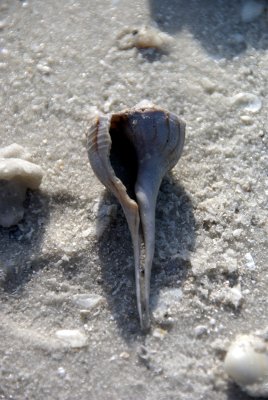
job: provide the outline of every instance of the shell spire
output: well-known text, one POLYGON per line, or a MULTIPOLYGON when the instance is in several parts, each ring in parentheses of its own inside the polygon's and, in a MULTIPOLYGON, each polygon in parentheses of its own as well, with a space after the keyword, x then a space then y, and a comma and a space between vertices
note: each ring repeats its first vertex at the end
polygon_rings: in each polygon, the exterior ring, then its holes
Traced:
POLYGON ((150 103, 144 101, 136 106, 118 113, 104 115, 100 113, 92 120, 87 133, 87 144, 89 160, 93 171, 99 179, 118 199, 124 211, 130 231, 134 250, 137 304, 142 330, 147 331, 150 327, 149 297, 150 291, 150 279, 155 247, 155 213, 157 196, 163 177, 178 161, 183 149, 185 133, 185 123, 174 114, 168 112, 150 103), (145 260, 142 264, 142 242, 145 249, 145 260))

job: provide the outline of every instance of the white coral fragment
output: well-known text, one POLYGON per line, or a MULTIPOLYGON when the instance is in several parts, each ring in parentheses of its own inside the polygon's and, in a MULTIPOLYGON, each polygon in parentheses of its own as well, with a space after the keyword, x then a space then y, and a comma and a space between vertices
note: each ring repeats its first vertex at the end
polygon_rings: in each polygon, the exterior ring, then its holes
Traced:
POLYGON ((23 218, 24 212, 23 202, 25 198, 27 188, 33 189, 37 189, 41 183, 43 175, 43 171, 41 167, 29 161, 31 155, 22 147, 15 143, 11 145, 0 149, 0 225, 4 227, 9 227, 18 223, 23 218))
POLYGON ((238 335, 228 350, 224 363, 225 370, 229 377, 235 382, 244 390, 251 395, 266 397, 268 396, 268 346, 266 341, 256 335, 251 334, 247 335, 238 335))

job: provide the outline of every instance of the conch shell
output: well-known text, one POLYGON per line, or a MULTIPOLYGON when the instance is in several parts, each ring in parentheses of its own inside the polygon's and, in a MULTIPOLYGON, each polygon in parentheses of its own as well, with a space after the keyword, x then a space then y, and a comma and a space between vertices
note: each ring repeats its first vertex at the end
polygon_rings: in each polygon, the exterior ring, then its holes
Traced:
POLYGON ((96 114, 91 123, 87 132, 87 145, 89 160, 92 168, 98 178, 118 199, 124 211, 130 231, 134 250, 136 286, 137 303, 141 326, 144 331, 148 330, 150 326, 149 304, 150 280, 155 244, 155 211, 157 197, 162 179, 167 172, 175 166, 181 155, 184 143, 185 131, 185 123, 174 114, 164 110, 159 107, 147 102, 143 102, 132 108, 116 113, 105 115, 101 113, 96 114), (145 249, 145 259, 142 263, 142 248, 143 244, 145 249))

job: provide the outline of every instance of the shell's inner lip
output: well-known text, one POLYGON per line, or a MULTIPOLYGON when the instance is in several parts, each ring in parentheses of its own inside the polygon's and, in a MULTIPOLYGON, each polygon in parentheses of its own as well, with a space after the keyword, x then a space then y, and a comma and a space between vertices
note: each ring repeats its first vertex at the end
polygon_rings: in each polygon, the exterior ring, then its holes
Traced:
POLYGON ((131 128, 128 117, 123 115, 118 115, 114 114, 112 118, 109 133, 110 134, 112 143, 110 153, 110 161, 116 176, 119 178, 126 188, 128 196, 132 199, 136 201, 135 188, 135 184, 137 179, 138 167, 138 160, 136 151, 132 141, 130 140, 131 134, 131 128))

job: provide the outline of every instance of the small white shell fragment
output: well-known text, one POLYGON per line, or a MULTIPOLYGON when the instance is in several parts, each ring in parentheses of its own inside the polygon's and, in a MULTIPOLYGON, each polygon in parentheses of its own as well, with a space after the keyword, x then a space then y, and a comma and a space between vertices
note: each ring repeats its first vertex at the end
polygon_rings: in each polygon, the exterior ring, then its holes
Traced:
POLYGON ((167 330, 160 328, 155 328, 152 333, 153 337, 158 339, 162 339, 161 340, 166 336, 167 332, 167 330))
POLYGON ((227 298, 229 301, 235 308, 236 309, 242 304, 243 300, 243 296, 241 291, 241 287, 239 283, 238 285, 232 288, 229 288, 229 292, 228 293, 227 298))
POLYGON ((41 182, 43 176, 43 172, 42 168, 35 164, 28 161, 16 158, 0 158, 0 179, 5 180, 11 180, 16 179, 16 181, 25 184, 26 188, 34 189, 38 188, 41 182))
POLYGON ((159 50, 163 50, 169 46, 172 40, 170 36, 163 32, 161 32, 154 28, 146 26, 142 26, 140 27, 127 27, 118 35, 117 40, 118 48, 121 50, 125 50, 136 47, 140 49, 153 48, 159 50))
POLYGON ((87 337, 84 333, 77 329, 67 330, 69 329, 62 329, 64 330, 60 330, 56 331, 56 337, 64 344, 71 348, 81 348, 86 346, 87 344, 87 337))
POLYGON ((24 212, 23 201, 24 203, 27 188, 33 189, 37 189, 41 183, 42 178, 44 173, 41 167, 29 161, 30 155, 23 147, 15 143, 11 145, 0 149, 0 225, 4 227, 9 227, 18 223, 23 218, 24 212))
POLYGON ((241 305, 244 299, 243 295, 241 291, 241 287, 239 283, 237 286, 233 287, 224 287, 219 290, 212 292, 211 296, 211 300, 227 305, 234 307, 236 309, 238 309, 241 305))
POLYGON ((251 112, 252 113, 256 113, 260 111, 262 107, 262 102, 260 98, 256 95, 251 93, 243 92, 242 92, 235 95, 230 99, 232 107, 233 106, 235 106, 241 108, 245 111, 251 112))
POLYGON ((1 20, 0 23, 0 30, 2 30, 8 26, 8 21, 6 20, 1 20))
POLYGON ((41 73, 46 75, 51 73, 52 71, 52 70, 48 65, 39 63, 36 67, 39 72, 41 72, 41 73))
POLYGON ((215 92, 217 88, 217 85, 212 81, 208 78, 207 77, 203 77, 200 82, 200 83, 206 93, 211 94, 215 92))
POLYGON ((29 152, 23 147, 20 145, 16 143, 14 143, 12 144, 2 148, 0 148, 0 159, 3 158, 17 158, 29 161, 31 161, 31 156, 29 152))
POLYGON ((245 256, 246 264, 246 268, 249 270, 256 270, 256 265, 252 256, 251 253, 246 253, 245 256))
POLYGON ((243 232, 243 230, 241 229, 235 229, 233 232, 233 236, 237 239, 241 237, 241 235, 243 232))
POLYGON ((198 337, 202 336, 208 333, 208 329, 207 326, 203 325, 199 325, 194 328, 194 334, 197 338, 198 337))
POLYGON ((248 23, 253 21, 259 17, 263 12, 265 8, 265 6, 263 2, 248 0, 243 6, 241 10, 241 17, 242 21, 248 23))
POLYGON ((255 396, 261 396, 265 397, 268 396, 268 344, 263 339, 252 334, 247 335, 241 335, 237 336, 227 352, 224 363, 224 368, 229 377, 235 382, 244 390, 249 394, 255 396))
POLYGON ((128 352, 122 351, 124 352, 121 352, 119 356, 121 359, 128 360, 130 358, 130 354, 128 352))
POLYGON ((241 117, 240 115, 240 120, 246 125, 252 125, 254 121, 255 120, 251 119, 253 118, 247 115, 242 115, 241 117))
POLYGON ((79 294, 74 296, 73 301, 75 305, 81 309, 86 310, 91 310, 103 303, 104 299, 102 296, 96 294, 86 293, 84 294, 79 294))

